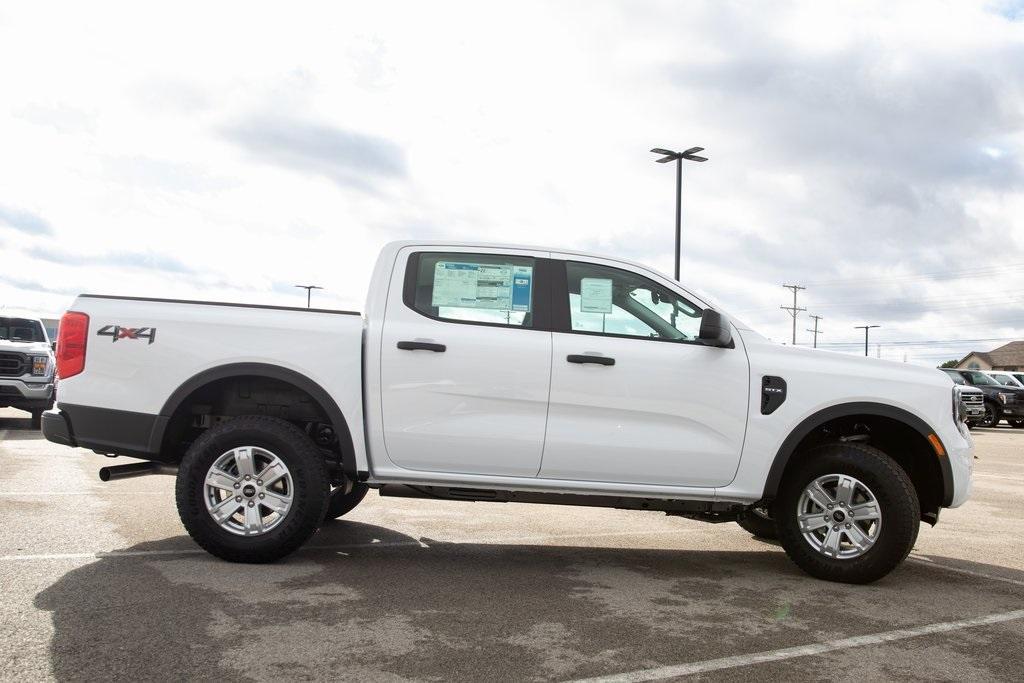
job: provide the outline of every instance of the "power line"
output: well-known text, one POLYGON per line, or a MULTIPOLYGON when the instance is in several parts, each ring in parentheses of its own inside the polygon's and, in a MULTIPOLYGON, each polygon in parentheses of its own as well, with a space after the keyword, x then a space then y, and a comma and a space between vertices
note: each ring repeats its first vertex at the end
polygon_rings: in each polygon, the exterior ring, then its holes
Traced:
POLYGON ((913 280, 938 276, 956 276, 956 278, 971 277, 988 274, 995 274, 1024 268, 1024 263, 1013 263, 959 270, 944 270, 902 275, 885 275, 857 278, 840 278, 807 283, 814 287, 824 287, 837 286, 845 284, 881 281, 913 280))
POLYGON ((807 288, 799 285, 793 285, 783 284, 782 286, 793 291, 793 307, 780 306, 781 309, 790 311, 792 318, 792 344, 796 345, 796 324, 798 313, 802 311, 806 311, 806 308, 797 308, 797 297, 798 291, 806 289, 807 288))
MULTIPOLYGON (((891 341, 885 340, 880 342, 888 346, 906 346, 921 345, 923 346, 948 345, 1002 341, 1013 341, 1018 339, 1018 337, 1006 337, 1004 338, 962 339, 944 340, 897 340, 891 341)), ((858 341, 851 341, 847 342, 825 342, 820 345, 824 346, 843 346, 860 345, 864 342, 858 341)), ((863 326, 856 326, 859 329, 863 326)))

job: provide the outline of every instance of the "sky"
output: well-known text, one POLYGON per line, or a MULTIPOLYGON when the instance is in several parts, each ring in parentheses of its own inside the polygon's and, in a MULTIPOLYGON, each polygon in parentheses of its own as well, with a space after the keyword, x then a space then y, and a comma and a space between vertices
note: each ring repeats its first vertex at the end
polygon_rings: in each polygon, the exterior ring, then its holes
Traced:
POLYGON ((931 365, 1024 336, 1024 9, 1011 2, 516 2, 233 3, 17 3, 0 7, 0 306, 58 314, 81 292, 304 306, 305 293, 293 284, 317 284, 316 306, 361 310, 379 246, 396 239, 478 240, 573 248, 628 258, 671 274, 674 221, 674 168, 654 163, 650 148, 704 146, 710 161, 684 167, 682 279, 773 340, 790 342, 789 284, 801 284, 797 344, 811 344, 811 314, 821 315, 822 347, 863 354, 861 324, 873 324, 870 355, 931 365))

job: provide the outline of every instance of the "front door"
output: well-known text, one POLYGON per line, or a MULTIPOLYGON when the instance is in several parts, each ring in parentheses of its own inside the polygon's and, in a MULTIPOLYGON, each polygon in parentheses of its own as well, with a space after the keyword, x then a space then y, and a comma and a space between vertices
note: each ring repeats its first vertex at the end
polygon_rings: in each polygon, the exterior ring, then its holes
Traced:
POLYGON ((702 310, 665 282, 594 259, 555 261, 566 268, 563 283, 553 292, 555 328, 553 339, 551 392, 548 423, 541 478, 718 488, 734 478, 742 450, 748 406, 749 366, 741 339, 735 338, 736 348, 712 348, 697 342, 702 310))
POLYGON ((381 404, 386 454, 395 465, 412 470, 452 473, 535 477, 539 470, 543 445, 551 367, 551 334, 547 317, 548 286, 545 269, 547 253, 495 249, 483 254, 468 250, 439 252, 407 247, 398 257, 407 267, 394 269, 382 333, 381 362, 381 404))

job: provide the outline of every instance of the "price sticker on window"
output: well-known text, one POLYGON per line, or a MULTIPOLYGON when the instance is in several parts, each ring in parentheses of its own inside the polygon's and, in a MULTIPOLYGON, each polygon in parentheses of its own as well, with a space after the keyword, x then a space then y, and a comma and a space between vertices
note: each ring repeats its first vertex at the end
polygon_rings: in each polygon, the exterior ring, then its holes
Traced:
POLYGON ((600 313, 607 314, 612 313, 612 280, 608 278, 582 278, 580 286, 580 302, 581 312, 600 313))

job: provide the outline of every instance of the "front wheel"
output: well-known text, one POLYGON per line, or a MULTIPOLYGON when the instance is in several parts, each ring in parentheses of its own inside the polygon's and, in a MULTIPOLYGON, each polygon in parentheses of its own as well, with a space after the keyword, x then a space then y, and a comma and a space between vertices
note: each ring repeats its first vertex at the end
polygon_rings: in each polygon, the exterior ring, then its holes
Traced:
POLYGON ((904 560, 915 543, 919 527, 920 509, 915 489, 905 471, 893 460, 877 448, 857 443, 836 443, 818 447, 808 453, 792 471, 787 472, 774 509, 781 543, 792 560, 809 574, 822 579, 846 583, 865 584, 884 577, 904 560))
POLYGON ((325 519, 336 519, 343 516, 355 508, 365 498, 370 488, 364 483, 356 483, 352 487, 346 494, 343 487, 336 488, 331 492, 326 514, 325 519))
POLYGON ((1024 429, 1024 419, 1016 418, 1017 419, 1010 420, 1009 423, 1013 428, 1020 429, 1024 429))
POLYGON ((302 430, 281 419, 263 416, 244 416, 234 418, 209 429, 191 445, 180 465, 176 485, 176 501, 181 521, 196 543, 212 554, 228 561, 254 563, 272 562, 293 552, 314 534, 324 517, 328 503, 329 481, 323 457, 316 445, 302 430))
POLYGON ((989 428, 993 428, 997 426, 1000 420, 1000 414, 998 408, 990 402, 986 402, 984 405, 985 409, 985 414, 982 419, 978 422, 979 426, 989 428))
POLYGON ((31 412, 30 424, 31 428, 36 430, 41 429, 41 416, 44 411, 40 409, 33 409, 31 412))
POLYGON ((767 507, 760 506, 756 506, 747 509, 740 513, 736 520, 737 524, 745 530, 754 536, 761 539, 774 540, 778 538, 778 533, 775 521, 767 507))

